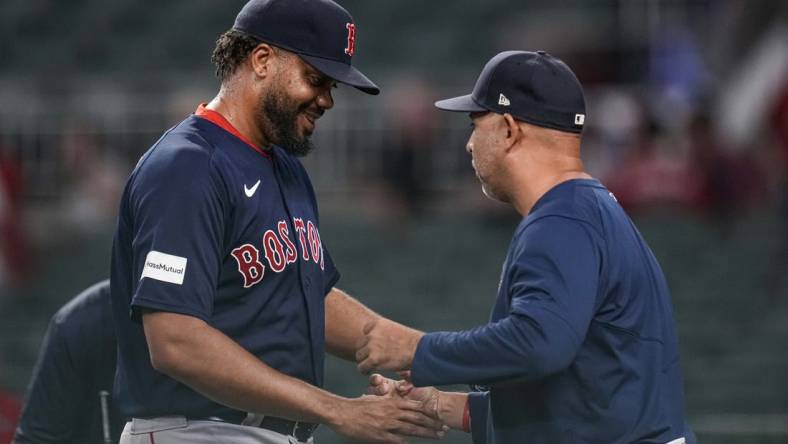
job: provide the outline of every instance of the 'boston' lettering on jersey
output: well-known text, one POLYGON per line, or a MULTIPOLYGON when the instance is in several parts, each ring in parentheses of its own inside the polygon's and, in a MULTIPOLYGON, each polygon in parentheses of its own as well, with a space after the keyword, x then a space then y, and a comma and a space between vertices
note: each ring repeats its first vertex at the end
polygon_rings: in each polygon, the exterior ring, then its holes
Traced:
MULTIPOLYGON (((289 229, 286 221, 280 220, 277 224, 277 232, 270 229, 265 232, 262 238, 262 243, 266 260, 271 270, 277 273, 282 272, 287 265, 295 262, 297 258, 296 248, 289 236, 289 229)), ((253 245, 246 243, 232 250, 231 254, 236 260, 239 272, 244 280, 244 288, 249 288, 263 280, 266 268, 261 262, 259 250, 253 245)), ((323 248, 318 229, 314 223, 310 220, 305 224, 302 218, 293 217, 293 225, 297 233, 302 253, 302 260, 307 261, 312 260, 320 265, 321 270, 325 269, 323 254, 323 248)))

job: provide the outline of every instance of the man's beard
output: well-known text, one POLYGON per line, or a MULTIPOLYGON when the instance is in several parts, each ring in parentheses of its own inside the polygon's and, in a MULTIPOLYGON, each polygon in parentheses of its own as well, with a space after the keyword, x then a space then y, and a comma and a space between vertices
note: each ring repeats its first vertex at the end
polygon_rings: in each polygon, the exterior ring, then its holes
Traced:
POLYGON ((263 97, 257 111, 257 119, 266 141, 278 145, 292 155, 302 157, 308 154, 314 148, 309 136, 300 136, 296 126, 298 116, 308 105, 299 105, 285 96, 280 90, 274 89, 263 97))

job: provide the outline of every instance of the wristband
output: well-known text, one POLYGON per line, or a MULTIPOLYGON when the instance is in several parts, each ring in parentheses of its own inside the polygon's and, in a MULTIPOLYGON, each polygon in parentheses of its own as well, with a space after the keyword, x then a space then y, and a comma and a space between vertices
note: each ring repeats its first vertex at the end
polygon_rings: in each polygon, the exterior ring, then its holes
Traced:
POLYGON ((466 402, 464 408, 462 423, 462 430, 467 433, 471 433, 470 407, 469 400, 466 400, 466 402))

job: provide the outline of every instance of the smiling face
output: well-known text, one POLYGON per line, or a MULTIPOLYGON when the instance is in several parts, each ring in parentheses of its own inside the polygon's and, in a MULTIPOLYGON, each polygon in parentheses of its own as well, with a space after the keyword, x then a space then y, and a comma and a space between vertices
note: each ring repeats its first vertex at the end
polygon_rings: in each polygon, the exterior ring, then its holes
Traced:
POLYGON ((260 96, 256 111, 256 118, 262 133, 267 140, 298 156, 304 156, 313 149, 310 137, 315 128, 317 119, 321 117, 325 111, 333 107, 332 88, 336 87, 336 82, 313 68, 296 55, 277 48, 277 63, 270 86, 260 96))
POLYGON ((505 141, 507 129, 506 122, 502 115, 491 112, 474 112, 470 114, 473 130, 466 145, 466 151, 472 156, 472 164, 477 176, 481 183, 484 194, 490 198, 504 202, 509 202, 504 186, 504 177, 502 164, 506 151, 505 141))

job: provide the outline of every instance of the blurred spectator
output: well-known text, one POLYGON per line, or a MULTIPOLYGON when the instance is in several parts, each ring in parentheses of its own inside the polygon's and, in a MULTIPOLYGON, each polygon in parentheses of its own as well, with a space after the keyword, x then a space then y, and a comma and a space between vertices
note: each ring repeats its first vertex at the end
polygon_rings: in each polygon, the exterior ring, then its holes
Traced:
POLYGON ((762 172, 752 157, 752 150, 741 150, 734 152, 725 147, 714 132, 709 114, 702 111, 694 116, 688 129, 688 138, 692 160, 692 167, 700 180, 696 206, 719 223, 727 224, 740 212, 744 212, 766 195, 766 187, 762 172))
POLYGON ((778 215, 781 225, 776 247, 776 254, 773 263, 770 281, 774 284, 770 288, 770 297, 775 298, 782 295, 783 290, 780 286, 785 274, 784 269, 788 259, 788 78, 779 89, 779 93, 769 122, 770 131, 773 135, 779 163, 778 192, 778 215))
POLYGON ((733 158, 724 154, 713 134, 708 115, 701 113, 694 117, 689 127, 688 136, 693 167, 699 175, 700 182, 696 202, 698 208, 708 212, 711 217, 724 224, 730 220, 735 204, 734 200, 736 183, 733 158))
POLYGON ((644 113, 643 108, 631 92, 619 87, 610 87, 597 90, 588 95, 587 101, 588 113, 588 125, 583 129, 582 153, 584 165, 591 175, 598 178, 609 178, 619 174, 617 167, 625 153, 631 149, 631 142, 638 132, 642 123, 644 113))
POLYGON ((780 177, 782 184, 782 193, 781 197, 782 203, 782 214, 788 231, 788 80, 787 78, 779 89, 780 93, 776 95, 777 99, 769 122, 770 132, 774 135, 774 139, 776 143, 777 154, 780 161, 780 177))
POLYGON ((652 99, 655 115, 663 125, 672 129, 682 127, 691 117, 694 107, 706 94, 711 76, 707 71, 702 57, 695 40, 695 35, 682 25, 667 28, 654 39, 650 49, 649 86, 654 93, 652 99))
POLYGON ((0 148, 0 286, 8 284, 17 284, 21 282, 29 270, 30 260, 30 251, 27 245, 21 221, 23 182, 20 167, 15 157, 7 150, 0 148))
POLYGON ((700 183, 698 175, 692 171, 687 161, 673 150, 668 150, 663 141, 659 126, 654 120, 648 120, 639 130, 632 148, 621 163, 616 167, 608 178, 604 181, 623 206, 633 213, 658 206, 676 206, 683 207, 690 206, 697 199, 700 183))
POLYGON ((21 410, 21 400, 15 395, 4 391, 0 389, 0 444, 6 444, 11 442, 21 410))
POLYGON ((393 222, 392 230, 406 230, 410 221, 420 213, 423 204, 428 197, 431 162, 431 153, 435 139, 435 127, 436 113, 434 112, 431 88, 419 80, 406 79, 395 89, 392 99, 392 129, 383 143, 380 161, 388 216, 386 220, 393 222))
POLYGON ((65 193, 66 198, 63 216, 68 224, 82 232, 94 232, 106 229, 116 217, 120 194, 122 190, 123 182, 127 176, 126 169, 118 166, 107 156, 103 155, 105 148, 98 129, 84 123, 71 124, 65 131, 61 143, 62 157, 70 189, 65 193))

